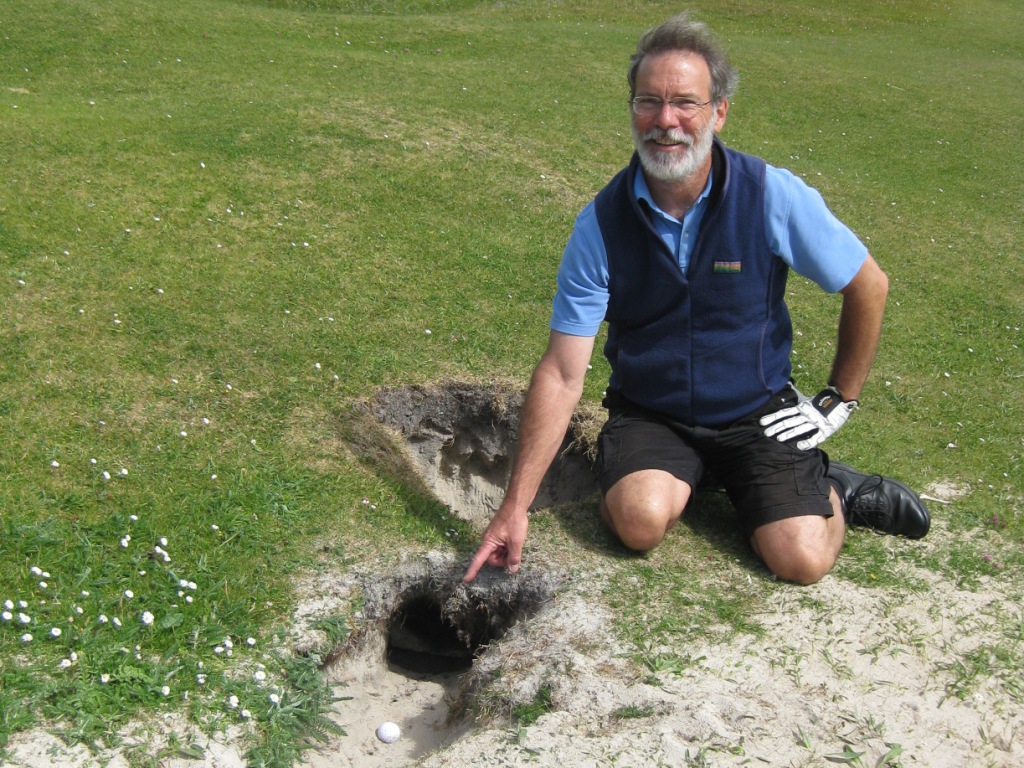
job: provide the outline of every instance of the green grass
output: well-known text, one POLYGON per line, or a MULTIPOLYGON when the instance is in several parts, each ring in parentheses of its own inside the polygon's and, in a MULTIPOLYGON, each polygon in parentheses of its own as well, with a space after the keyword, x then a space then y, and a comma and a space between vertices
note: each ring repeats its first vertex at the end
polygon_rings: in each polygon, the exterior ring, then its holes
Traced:
POLYGON ((526 727, 534 724, 539 718, 553 710, 554 706, 552 699, 552 694, 550 686, 545 685, 538 690, 533 700, 529 703, 513 706, 513 716, 517 724, 521 727, 526 727))
MULTIPOLYGON (((0 749, 40 717, 71 742, 117 745, 122 725, 148 712, 179 711, 204 729, 244 725, 254 764, 288 765, 323 728, 328 694, 308 664, 283 652, 296 573, 429 548, 473 549, 475 535, 403 481, 359 462, 343 445, 350 402, 384 386, 453 378, 526 381, 544 343, 555 269, 575 214, 629 157, 624 73, 638 33, 679 8, 670 3, 284 0, 261 2, 12 1, 0 21, 0 601, 11 600, 11 619, 0 622, 0 749)), ((893 282, 884 340, 861 410, 830 446, 846 462, 897 476, 917 488, 942 480, 966 491, 953 507, 933 507, 937 527, 956 542, 920 553, 908 545, 896 557, 971 587, 984 577, 1012 581, 1024 571, 1022 343, 1024 300, 1019 194, 1024 174, 1018 132, 1024 24, 1014 2, 857 1, 843 6, 731 0, 701 10, 726 40, 743 77, 723 138, 805 176, 868 243, 893 282)), ((756 609, 775 589, 712 504, 648 559, 626 557, 600 535, 594 544, 615 562, 607 597, 639 650, 705 633, 758 632, 756 609)), ((838 300, 793 279, 799 385, 812 390, 826 378, 838 300)), ((864 586, 909 588, 883 539, 855 535, 835 573, 864 586)), ((1019 659, 1019 640, 964 661, 963 684, 1019 659)), ((596 358, 585 397, 599 401, 608 368, 596 358)), ((336 641, 346 630, 341 616, 324 627, 336 641)))

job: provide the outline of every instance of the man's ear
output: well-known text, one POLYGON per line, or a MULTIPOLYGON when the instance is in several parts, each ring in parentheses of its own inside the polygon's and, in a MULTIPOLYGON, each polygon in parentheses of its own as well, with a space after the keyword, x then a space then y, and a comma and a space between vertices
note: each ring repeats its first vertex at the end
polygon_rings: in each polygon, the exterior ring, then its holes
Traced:
POLYGON ((729 108, 729 103, 728 99, 724 99, 716 105, 714 119, 714 129, 716 133, 720 132, 724 126, 729 108))

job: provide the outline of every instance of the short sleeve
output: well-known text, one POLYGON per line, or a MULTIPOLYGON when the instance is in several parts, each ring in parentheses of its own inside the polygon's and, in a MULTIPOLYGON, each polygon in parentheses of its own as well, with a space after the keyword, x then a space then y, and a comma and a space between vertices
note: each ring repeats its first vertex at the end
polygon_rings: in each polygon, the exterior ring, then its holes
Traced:
POLYGON ((596 336, 605 317, 608 304, 608 287, 609 279, 607 254, 597 221, 595 208, 592 201, 578 216, 564 251, 557 276, 557 289, 553 302, 553 309, 550 327, 554 331, 577 336, 596 336))
POLYGON ((868 250, 855 234, 833 214, 818 191, 808 185, 789 171, 768 166, 766 176, 765 203, 765 224, 770 248, 795 271, 813 281, 828 293, 835 293, 847 286, 862 266, 868 254, 868 250))

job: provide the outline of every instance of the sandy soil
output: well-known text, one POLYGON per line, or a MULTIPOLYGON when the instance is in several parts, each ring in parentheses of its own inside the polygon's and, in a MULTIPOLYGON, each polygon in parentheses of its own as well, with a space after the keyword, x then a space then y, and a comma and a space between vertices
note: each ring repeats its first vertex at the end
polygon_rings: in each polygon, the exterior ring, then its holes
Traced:
MULTIPOLYGON (((1020 602, 997 583, 977 592, 964 591, 930 573, 916 574, 932 585, 926 596, 866 590, 830 576, 815 586, 778 591, 775 604, 757 617, 767 632, 758 640, 742 634, 725 643, 696 645, 689 653, 696 661, 678 672, 650 676, 617 646, 610 616, 592 598, 601 574, 559 582, 551 599, 488 648, 469 674, 424 680, 411 678, 386 666, 380 614, 393 608, 394 595, 422 574, 458 568, 441 554, 410 566, 404 583, 383 580, 378 597, 371 595, 358 641, 327 670, 339 698, 333 717, 348 732, 306 757, 313 768, 521 766, 772 766, 877 765, 888 754, 892 765, 961 768, 965 766, 1024 767, 1024 713, 1019 680, 1000 675, 980 680, 966 699, 950 695, 966 654, 1006 643, 1006 626, 1024 627, 1020 602), (553 710, 526 728, 516 728, 506 716, 513 703, 531 701, 542 684, 551 688, 553 710), (373 731, 384 719, 398 722, 404 733, 395 744, 380 743, 373 731), (475 705, 456 723, 448 722, 449 705, 468 691, 475 705)), ((57 766, 127 765, 120 755, 90 756, 82 749, 70 750, 45 734, 24 734, 11 746, 12 765, 53 768, 57 766)), ((345 603, 361 585, 352 575, 324 575, 307 585, 311 597, 298 608, 297 621, 345 603)), ((162 759, 160 766, 242 767, 241 743, 206 739, 206 760, 162 759)), ((156 749, 160 736, 148 731, 156 749)))
POLYGON ((484 680, 500 669, 500 677, 481 696, 494 695, 495 716, 452 729, 443 723, 444 701, 458 686, 421 686, 385 668, 378 648, 344 659, 337 693, 354 697, 337 716, 351 734, 312 758, 311 765, 364 767, 388 765, 453 766, 590 766, 715 765, 819 766, 840 763, 875 767, 888 754, 892 765, 961 768, 965 766, 1024 766, 1024 709, 1019 688, 996 677, 981 681, 966 700, 949 694, 966 653, 1002 643, 1007 622, 1022 626, 1021 606, 992 584, 983 592, 966 592, 929 574, 915 574, 933 584, 926 598, 864 590, 832 577, 810 587, 780 592, 772 609, 758 617, 767 634, 755 641, 748 636, 692 648, 694 663, 678 674, 661 674, 652 680, 616 646, 610 619, 589 596, 593 583, 567 583, 538 615, 518 626, 489 649, 470 674, 484 680), (518 729, 501 716, 500 707, 531 700, 541 685, 551 686, 554 710, 529 727, 518 729), (398 721, 408 736, 391 745, 381 744, 372 731, 384 719, 398 721))

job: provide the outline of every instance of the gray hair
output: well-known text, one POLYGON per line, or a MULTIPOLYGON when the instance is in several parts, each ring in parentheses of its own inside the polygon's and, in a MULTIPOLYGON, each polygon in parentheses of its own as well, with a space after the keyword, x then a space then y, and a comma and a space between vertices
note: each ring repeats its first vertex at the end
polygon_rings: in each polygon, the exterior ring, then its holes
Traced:
POLYGON ((628 75, 631 99, 635 94, 637 75, 640 64, 646 56, 675 51, 693 52, 704 58, 710 71, 712 87, 711 100, 716 104, 733 96, 738 86, 739 75, 729 62, 725 50, 706 24, 692 19, 686 11, 649 30, 639 39, 636 52, 631 58, 631 66, 628 75))

